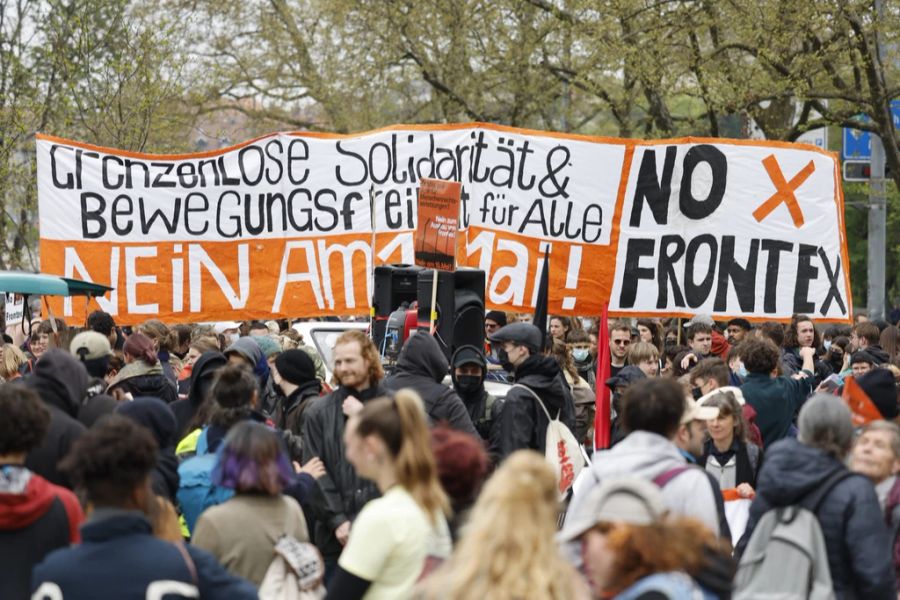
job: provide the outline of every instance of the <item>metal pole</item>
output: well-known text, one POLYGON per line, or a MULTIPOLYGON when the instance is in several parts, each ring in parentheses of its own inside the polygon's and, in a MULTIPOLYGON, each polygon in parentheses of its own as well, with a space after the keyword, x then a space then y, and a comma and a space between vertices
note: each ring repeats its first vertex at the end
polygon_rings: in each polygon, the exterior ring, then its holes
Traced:
POLYGON ((885 155, 881 138, 873 134, 872 139, 871 166, 869 189, 868 242, 868 280, 867 299, 869 319, 883 319, 885 315, 885 271, 886 249, 886 224, 885 165, 885 155))
MULTIPOLYGON (((868 278, 867 299, 869 319, 883 319, 885 315, 885 296, 886 226, 887 215, 886 210, 885 178, 885 154, 881 138, 873 133, 871 145, 870 178, 869 189, 868 242, 868 259, 867 272, 868 278)), ((884 19, 882 0, 875 0, 875 9, 879 19, 884 19)), ((881 52, 880 41, 876 26, 876 52, 881 52)))

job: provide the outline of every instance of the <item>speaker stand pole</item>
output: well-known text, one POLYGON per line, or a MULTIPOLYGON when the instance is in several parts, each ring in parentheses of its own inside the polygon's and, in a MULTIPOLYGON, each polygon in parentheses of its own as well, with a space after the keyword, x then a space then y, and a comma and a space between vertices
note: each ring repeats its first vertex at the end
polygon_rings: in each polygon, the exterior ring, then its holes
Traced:
POLYGON ((370 313, 369 334, 373 339, 375 336, 375 329, 376 309, 374 295, 375 291, 374 284, 374 271, 377 259, 376 252, 376 220, 375 205, 374 184, 372 184, 369 191, 370 201, 370 217, 372 234, 371 243, 371 251, 372 261, 367 283, 369 284, 367 289, 371 291, 370 296, 370 313))
POLYGON ((431 294, 430 332, 433 337, 436 327, 436 322, 438 317, 436 301, 438 286, 438 270, 433 268, 433 280, 431 294))

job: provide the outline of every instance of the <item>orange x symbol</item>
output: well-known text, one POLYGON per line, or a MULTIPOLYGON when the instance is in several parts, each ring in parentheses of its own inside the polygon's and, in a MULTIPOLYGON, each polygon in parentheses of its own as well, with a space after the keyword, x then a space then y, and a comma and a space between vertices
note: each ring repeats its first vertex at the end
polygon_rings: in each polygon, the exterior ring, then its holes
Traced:
POLYGON ((774 155, 768 155, 762 162, 769 176, 776 188, 776 192, 762 204, 752 213, 754 218, 759 222, 766 218, 782 201, 786 204, 796 228, 800 228, 804 223, 804 216, 793 192, 815 171, 815 166, 812 160, 790 180, 786 181, 774 155))

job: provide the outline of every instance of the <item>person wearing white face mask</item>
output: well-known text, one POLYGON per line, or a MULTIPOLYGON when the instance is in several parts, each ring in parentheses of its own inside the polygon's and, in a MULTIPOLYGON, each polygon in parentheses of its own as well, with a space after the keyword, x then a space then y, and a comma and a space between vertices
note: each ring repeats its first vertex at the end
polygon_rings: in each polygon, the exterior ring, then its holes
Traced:
POLYGON ((241 337, 240 330, 241 322, 217 322, 214 327, 215 333, 224 337, 225 341, 224 347, 227 347, 231 345, 241 337))

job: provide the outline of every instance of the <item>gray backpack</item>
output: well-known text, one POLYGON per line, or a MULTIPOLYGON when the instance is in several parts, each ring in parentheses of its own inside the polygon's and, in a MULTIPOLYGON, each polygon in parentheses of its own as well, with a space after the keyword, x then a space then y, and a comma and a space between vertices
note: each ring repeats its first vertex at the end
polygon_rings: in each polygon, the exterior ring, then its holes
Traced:
POLYGON ((819 506, 830 491, 841 481, 852 474, 845 469, 840 469, 826 479, 816 491, 790 506, 774 508, 765 513, 754 530, 738 566, 735 582, 734 600, 828 600, 835 599, 824 538, 816 513, 819 506))

